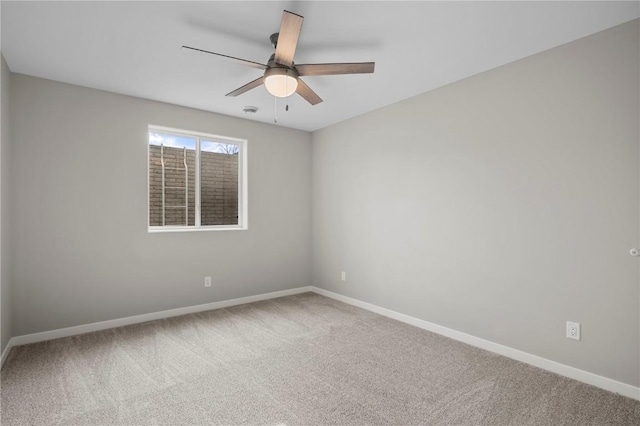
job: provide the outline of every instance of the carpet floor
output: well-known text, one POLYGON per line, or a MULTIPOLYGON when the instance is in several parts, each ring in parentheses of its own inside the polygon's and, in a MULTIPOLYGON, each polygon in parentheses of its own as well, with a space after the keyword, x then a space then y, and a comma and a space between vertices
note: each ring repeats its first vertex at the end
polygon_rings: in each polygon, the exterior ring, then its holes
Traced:
POLYGON ((139 324, 13 348, 1 372, 1 425, 204 425, 208 424, 313 425, 342 425, 359 424, 404 425, 640 425, 640 402, 635 401, 312 293, 304 294, 139 324))

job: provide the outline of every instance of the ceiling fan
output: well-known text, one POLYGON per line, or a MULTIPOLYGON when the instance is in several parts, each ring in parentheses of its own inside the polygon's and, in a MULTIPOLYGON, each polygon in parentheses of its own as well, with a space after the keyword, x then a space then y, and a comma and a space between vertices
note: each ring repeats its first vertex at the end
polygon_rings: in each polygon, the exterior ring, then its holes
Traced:
POLYGON ((182 46, 183 48, 219 56, 250 67, 264 70, 264 75, 227 94, 226 96, 237 96, 264 84, 269 93, 277 97, 287 97, 296 92, 313 106, 323 101, 299 76, 307 76, 351 74, 374 73, 375 62, 351 63, 295 64, 293 61, 304 17, 285 10, 283 14, 279 33, 275 33, 270 36, 270 40, 275 50, 266 65, 259 63, 205 50, 187 46, 182 46))

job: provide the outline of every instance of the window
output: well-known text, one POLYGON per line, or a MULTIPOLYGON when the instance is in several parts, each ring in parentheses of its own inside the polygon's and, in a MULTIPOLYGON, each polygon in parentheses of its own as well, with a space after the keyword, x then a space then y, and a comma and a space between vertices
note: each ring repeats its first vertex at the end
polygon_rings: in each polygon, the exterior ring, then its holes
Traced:
POLYGON ((148 207, 149 232, 166 231, 218 229, 247 229, 246 174, 246 141, 238 139, 154 126, 149 126, 148 137, 148 207))

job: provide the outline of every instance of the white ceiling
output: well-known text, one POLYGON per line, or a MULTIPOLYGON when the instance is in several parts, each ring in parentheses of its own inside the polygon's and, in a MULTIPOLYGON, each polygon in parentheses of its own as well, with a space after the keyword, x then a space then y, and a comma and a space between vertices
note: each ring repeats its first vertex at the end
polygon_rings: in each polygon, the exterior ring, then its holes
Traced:
POLYGON ((297 95, 277 102, 278 125, 311 131, 381 107, 634 19, 640 15, 638 2, 294 2, 18 2, 2 1, 2 51, 10 68, 14 72, 245 118, 242 108, 248 105, 258 106, 260 111, 250 119, 274 123, 274 100, 262 86, 233 99, 223 95, 260 76, 262 72, 214 56, 181 50, 183 44, 263 63, 274 53, 267 37, 278 30, 283 9, 305 16, 295 63, 350 62, 376 61, 375 74, 304 77, 306 81, 325 101, 313 107, 297 95), (288 100, 289 112, 283 111, 288 100))

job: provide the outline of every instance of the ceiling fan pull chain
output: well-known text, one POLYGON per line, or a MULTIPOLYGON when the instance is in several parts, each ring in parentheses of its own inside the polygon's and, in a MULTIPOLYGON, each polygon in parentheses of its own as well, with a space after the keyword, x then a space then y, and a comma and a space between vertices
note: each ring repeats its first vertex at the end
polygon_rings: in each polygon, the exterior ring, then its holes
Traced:
MULTIPOLYGON (((289 93, 288 88, 289 78, 285 79, 285 92, 288 93, 289 93)), ((288 112, 289 108, 288 101, 287 101, 285 109, 286 112, 288 112)))
POLYGON ((274 96, 274 123, 278 124, 277 123, 277 97, 274 96))

